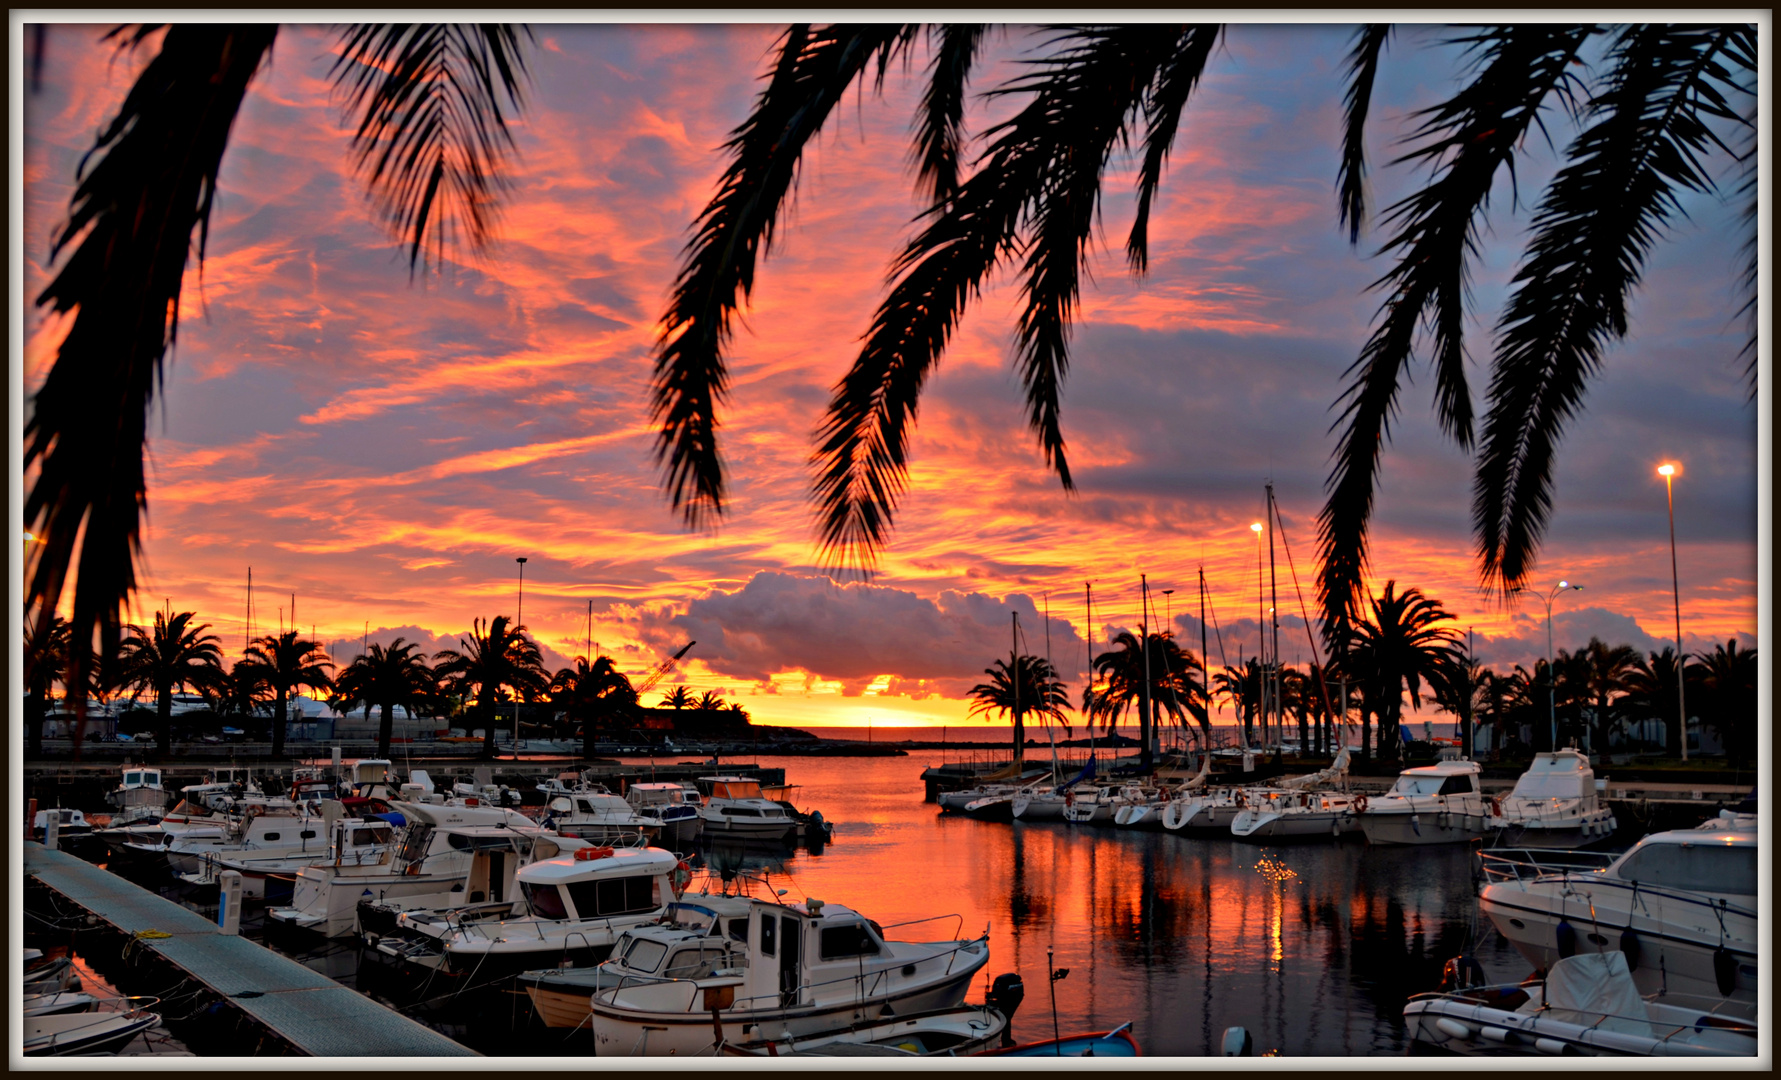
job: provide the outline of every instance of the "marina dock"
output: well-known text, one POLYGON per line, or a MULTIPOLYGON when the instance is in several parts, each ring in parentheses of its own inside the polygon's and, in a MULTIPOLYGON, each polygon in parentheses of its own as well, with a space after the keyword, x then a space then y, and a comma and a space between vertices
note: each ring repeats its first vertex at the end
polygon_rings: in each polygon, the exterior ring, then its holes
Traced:
POLYGON ((70 855, 28 841, 24 845, 25 875, 96 917, 133 943, 206 986, 217 998, 246 1014, 288 1053, 297 1055, 408 1058, 414 1057, 477 1056, 476 1052, 306 967, 240 936, 223 934, 214 923, 194 912, 70 855))

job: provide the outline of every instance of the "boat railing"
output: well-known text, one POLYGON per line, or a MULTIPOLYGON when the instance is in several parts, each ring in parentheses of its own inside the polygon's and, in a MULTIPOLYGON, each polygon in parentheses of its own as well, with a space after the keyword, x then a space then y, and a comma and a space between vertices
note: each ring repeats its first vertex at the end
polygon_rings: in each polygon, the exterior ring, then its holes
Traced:
POLYGON ((963 921, 962 914, 954 913, 955 914, 939 915, 889 924, 881 927, 880 930, 885 930, 947 919, 955 919, 955 927, 953 933, 953 940, 958 940, 958 935, 962 933, 963 921))
POLYGON ((1610 853, 1520 848, 1479 851, 1480 869, 1485 882, 1529 881, 1540 877, 1571 874, 1595 874, 1606 868, 1618 856, 1610 853))

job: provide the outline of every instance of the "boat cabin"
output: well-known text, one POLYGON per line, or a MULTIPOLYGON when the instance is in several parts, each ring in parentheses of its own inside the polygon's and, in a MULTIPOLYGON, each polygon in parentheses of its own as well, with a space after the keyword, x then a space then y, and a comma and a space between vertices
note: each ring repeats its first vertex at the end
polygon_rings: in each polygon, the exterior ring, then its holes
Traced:
POLYGON ((679 863, 675 855, 657 848, 584 847, 567 856, 532 862, 515 875, 530 913, 538 919, 576 921, 647 914, 662 909, 673 897, 671 876, 679 863))
POLYGON ((123 768, 122 779, 118 790, 127 791, 143 788, 149 788, 157 791, 162 790, 160 769, 154 767, 134 766, 127 766, 123 768))
POLYGON ((1754 898, 1757 894, 1758 849, 1755 834, 1724 831, 1676 830, 1648 835, 1603 872, 1609 876, 1644 885, 1701 892, 1719 896, 1748 896, 1754 898))
POLYGON ((1544 752, 1536 754, 1534 761, 1518 780, 1509 797, 1537 801, 1588 798, 1596 794, 1594 774, 1586 757, 1576 750, 1562 750, 1555 752, 1544 752))
POLYGON ((733 777, 700 777, 700 781, 709 785, 710 799, 763 799, 760 782, 754 778, 733 777))
POLYGON ((626 801, 633 807, 641 807, 683 804, 687 802, 686 792, 679 784, 671 782, 644 782, 630 785, 627 790, 626 801))
POLYGON ((1454 761, 1404 770, 1388 794, 1399 796, 1467 795, 1479 793, 1479 765, 1470 761, 1454 761))

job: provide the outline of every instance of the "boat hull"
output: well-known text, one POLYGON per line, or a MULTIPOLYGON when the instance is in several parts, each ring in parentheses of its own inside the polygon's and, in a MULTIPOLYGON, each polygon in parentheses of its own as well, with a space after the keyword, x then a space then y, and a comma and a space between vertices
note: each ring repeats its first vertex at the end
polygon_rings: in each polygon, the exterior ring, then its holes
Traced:
POLYGON ((1266 810, 1244 809, 1231 821, 1230 834, 1236 839, 1258 841, 1277 841, 1292 840, 1321 841, 1334 840, 1358 831, 1351 814, 1341 811, 1316 810, 1300 812, 1285 812, 1266 810))
POLYGON ((1064 815, 1065 803, 1062 797, 1041 796, 1029 798, 1016 798, 1012 805, 1013 818, 1026 822, 1056 822, 1065 820, 1064 815))
POLYGON ((1487 807, 1477 806, 1469 813, 1463 809, 1423 811, 1413 813, 1368 811, 1355 815, 1369 843, 1385 846, 1418 846, 1472 842, 1494 831, 1493 819, 1487 807))
POLYGON ((719 1029, 724 1043, 746 1044, 762 1037, 763 1031, 776 1039, 805 1037, 843 1029, 863 1021, 878 1021, 888 1005, 894 1014, 956 1008, 963 1000, 973 976, 989 961, 987 948, 975 960, 948 977, 895 997, 865 997, 787 1010, 719 1010, 714 1018, 711 1012, 617 1010, 593 995, 589 1004, 596 1056, 689 1056, 711 1051, 717 1044, 719 1029))

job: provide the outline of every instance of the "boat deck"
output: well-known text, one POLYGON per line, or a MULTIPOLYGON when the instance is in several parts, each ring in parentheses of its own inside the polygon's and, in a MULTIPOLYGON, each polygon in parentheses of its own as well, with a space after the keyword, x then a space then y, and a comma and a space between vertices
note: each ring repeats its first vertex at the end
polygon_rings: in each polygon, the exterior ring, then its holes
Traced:
POLYGON ((142 947, 149 948, 243 1011, 297 1053, 311 1056, 398 1057, 478 1056, 476 1052, 254 942, 221 932, 215 924, 197 913, 72 856, 29 842, 24 844, 25 874, 128 935, 153 929, 172 936, 138 939, 142 947))

